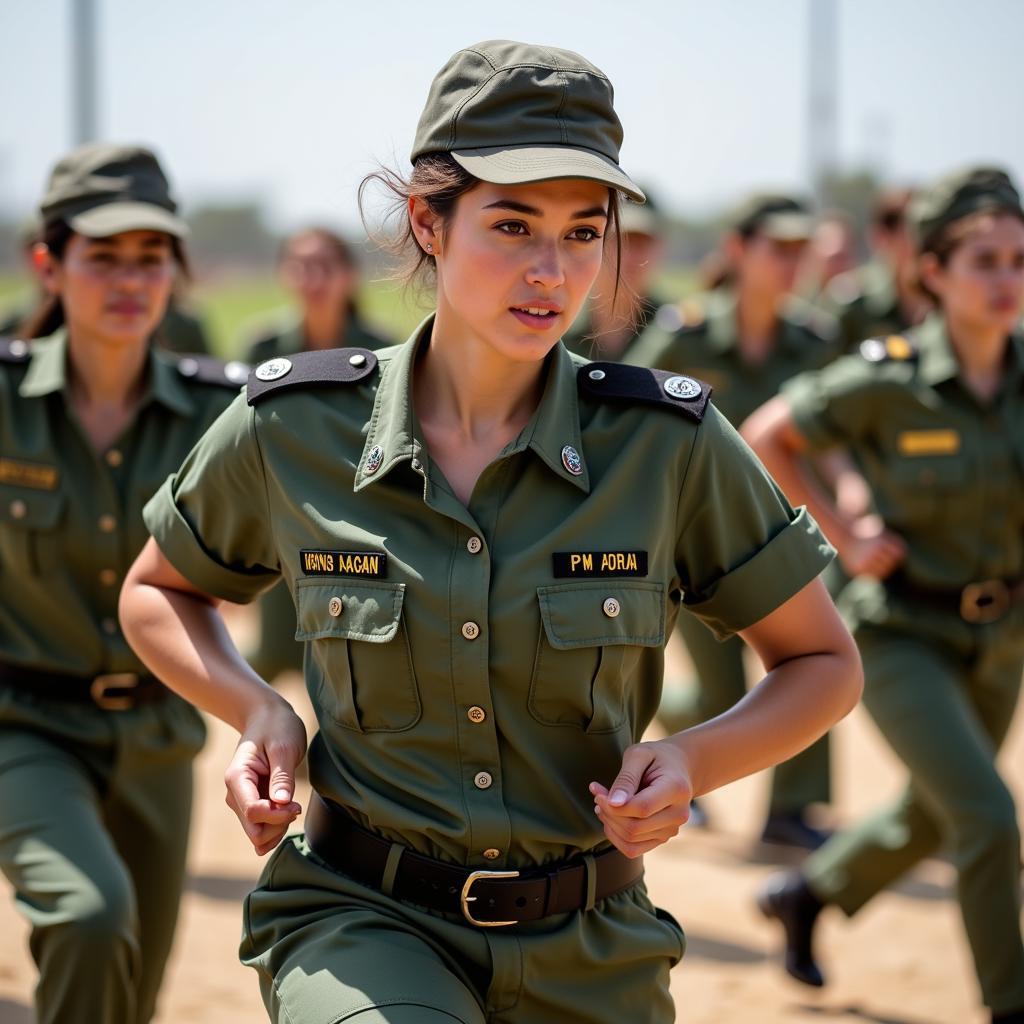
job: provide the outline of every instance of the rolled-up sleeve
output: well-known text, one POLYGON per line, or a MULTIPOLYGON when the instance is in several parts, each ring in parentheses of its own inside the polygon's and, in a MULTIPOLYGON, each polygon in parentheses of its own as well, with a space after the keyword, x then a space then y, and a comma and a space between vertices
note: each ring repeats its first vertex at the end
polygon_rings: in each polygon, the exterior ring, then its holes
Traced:
POLYGON ((805 508, 794 510, 761 463, 721 414, 711 406, 704 418, 684 477, 679 504, 677 568, 684 587, 684 605, 722 639, 748 627, 778 608, 821 573, 833 558, 835 552, 805 508))
POLYGON ((249 602, 274 583, 281 573, 274 543, 263 467, 254 428, 253 414, 242 393, 220 416, 192 450, 176 474, 169 477, 143 510, 144 521, 165 556, 184 577, 205 593, 234 602, 249 602))

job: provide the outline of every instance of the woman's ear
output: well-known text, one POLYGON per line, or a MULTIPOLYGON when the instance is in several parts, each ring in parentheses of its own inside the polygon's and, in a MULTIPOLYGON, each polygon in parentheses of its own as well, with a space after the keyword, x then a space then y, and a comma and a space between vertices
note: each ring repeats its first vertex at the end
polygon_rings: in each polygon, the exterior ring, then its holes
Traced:
POLYGON ((926 252, 919 256, 917 268, 920 282, 928 291, 937 296, 941 296, 943 290, 945 278, 945 269, 934 253, 926 252))
POLYGON ((408 214, 411 228, 416 239, 422 250, 430 256, 436 257, 439 253, 440 245, 441 220, 425 201, 417 197, 410 197, 408 201, 408 214))
POLYGON ((32 250, 32 258, 33 268, 38 278, 49 295, 59 295, 61 290, 60 271, 60 263, 55 258, 45 244, 40 242, 35 245, 32 250))

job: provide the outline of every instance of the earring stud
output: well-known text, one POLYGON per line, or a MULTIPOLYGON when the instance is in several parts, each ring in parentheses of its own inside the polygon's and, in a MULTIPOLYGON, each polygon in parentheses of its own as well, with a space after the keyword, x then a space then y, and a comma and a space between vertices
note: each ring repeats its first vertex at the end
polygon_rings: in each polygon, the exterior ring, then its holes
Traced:
POLYGON ((429 253, 433 253, 433 248, 432 244, 428 243, 425 247, 427 252, 429 253))

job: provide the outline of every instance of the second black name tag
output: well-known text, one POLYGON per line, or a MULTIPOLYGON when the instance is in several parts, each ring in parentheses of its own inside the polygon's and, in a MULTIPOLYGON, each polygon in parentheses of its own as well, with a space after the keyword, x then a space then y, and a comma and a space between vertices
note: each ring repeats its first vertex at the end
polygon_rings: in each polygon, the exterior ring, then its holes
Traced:
POLYGON ((554 578, 646 577, 648 573, 648 553, 644 551, 587 551, 585 552, 557 552, 552 554, 554 578))
POLYGON ((306 576, 329 575, 350 576, 368 578, 386 578, 387 554, 383 552, 356 552, 309 550, 300 550, 300 568, 306 576))

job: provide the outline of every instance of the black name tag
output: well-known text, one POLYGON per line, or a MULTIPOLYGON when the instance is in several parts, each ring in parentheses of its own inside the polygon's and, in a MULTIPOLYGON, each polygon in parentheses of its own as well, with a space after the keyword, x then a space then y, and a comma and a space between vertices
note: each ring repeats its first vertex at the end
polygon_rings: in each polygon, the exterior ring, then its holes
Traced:
POLYGON ((552 553, 554 578, 619 577, 645 577, 648 573, 648 555, 646 551, 583 551, 552 553))
POLYGON ((372 578, 386 578, 387 556, 385 552, 355 552, 308 550, 300 550, 300 568, 305 575, 318 576, 336 575, 372 578))

